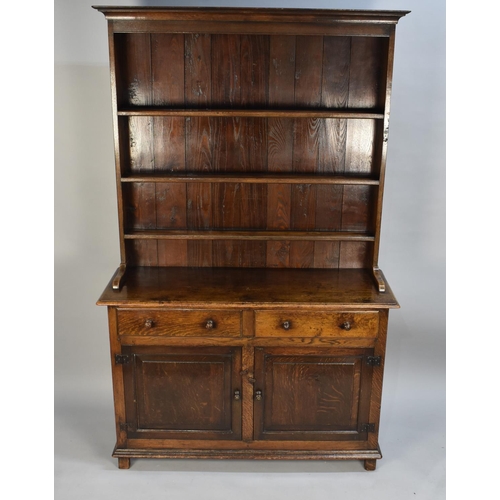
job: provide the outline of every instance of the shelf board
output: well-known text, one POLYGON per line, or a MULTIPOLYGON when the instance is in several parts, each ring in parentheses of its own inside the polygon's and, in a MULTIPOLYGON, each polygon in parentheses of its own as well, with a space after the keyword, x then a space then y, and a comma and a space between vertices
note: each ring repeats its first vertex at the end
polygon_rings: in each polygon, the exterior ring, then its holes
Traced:
POLYGON ((300 308, 324 310, 333 307, 341 310, 352 309, 395 308, 399 306, 388 284, 385 293, 380 293, 373 278, 371 269, 294 269, 234 268, 166 267, 127 267, 124 282, 120 290, 113 289, 111 280, 97 304, 111 306, 169 307, 237 308, 250 305, 265 308, 290 308, 295 311, 300 308))
POLYGON ((277 118, 319 118, 372 119, 383 119, 385 114, 381 111, 357 109, 306 109, 308 110, 249 109, 178 109, 154 107, 136 107, 132 108, 118 110, 118 116, 155 116, 188 117, 232 117, 277 118))
POLYGON ((257 231, 225 230, 172 230, 154 229, 152 230, 139 230, 127 231, 124 235, 124 239, 160 239, 217 240, 255 240, 278 241, 307 241, 311 240, 320 241, 366 241, 370 242, 375 240, 374 236, 363 233, 333 231, 257 231))
POLYGON ((330 176, 322 175, 292 174, 267 173, 248 175, 240 173, 173 173, 137 175, 138 174, 121 177, 121 182, 138 183, 138 182, 169 183, 183 183, 187 182, 206 183, 231 183, 280 184, 316 184, 357 185, 379 185, 379 180, 365 177, 355 177, 331 175, 330 176))

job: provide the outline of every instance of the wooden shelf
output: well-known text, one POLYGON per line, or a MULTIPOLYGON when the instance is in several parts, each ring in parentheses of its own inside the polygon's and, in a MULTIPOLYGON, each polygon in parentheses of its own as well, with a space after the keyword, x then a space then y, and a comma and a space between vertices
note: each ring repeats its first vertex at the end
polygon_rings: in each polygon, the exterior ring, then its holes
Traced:
POLYGON ((309 184, 340 185, 379 185, 379 180, 365 177, 356 177, 329 175, 331 176, 321 175, 293 174, 265 173, 248 175, 240 173, 183 173, 148 174, 130 175, 121 178, 121 182, 128 182, 181 183, 189 182, 204 183, 244 183, 267 184, 273 183, 280 184, 309 184))
POLYGON ((159 116, 182 117, 238 117, 261 118, 317 118, 358 119, 384 119, 384 113, 380 111, 356 109, 349 110, 345 109, 314 109, 300 110, 256 109, 179 109, 155 107, 138 107, 136 108, 122 109, 118 111, 118 116, 159 116))
POLYGON ((225 308, 251 304, 261 307, 290 307, 294 309, 303 306, 308 308, 313 307, 371 308, 376 307, 398 308, 399 304, 388 285, 384 294, 379 292, 370 270, 364 269, 287 269, 239 268, 127 267, 123 287, 118 291, 113 289, 111 281, 98 301, 99 305, 127 306, 128 304, 137 306, 139 301, 142 307, 155 307, 167 305, 174 306, 188 306, 199 303, 205 307, 223 304, 225 308))
POLYGON ((124 239, 171 239, 204 240, 255 240, 278 241, 307 241, 311 240, 322 241, 374 241, 374 236, 363 233, 347 232, 335 231, 337 232, 325 231, 262 231, 206 230, 170 230, 155 229, 151 230, 139 230, 129 231, 124 234, 124 239))

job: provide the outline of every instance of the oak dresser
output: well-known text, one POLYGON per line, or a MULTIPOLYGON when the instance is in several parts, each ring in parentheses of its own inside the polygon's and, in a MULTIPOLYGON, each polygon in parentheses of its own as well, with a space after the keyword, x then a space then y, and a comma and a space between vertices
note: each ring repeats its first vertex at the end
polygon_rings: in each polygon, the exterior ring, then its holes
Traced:
POLYGON ((381 455, 378 440, 389 309, 399 306, 378 264, 396 24, 407 11, 377 11, 284 9, 95 7, 105 15, 108 23, 121 263, 97 303, 108 309, 117 440, 113 455, 121 468, 129 468, 131 458, 363 459, 366 470, 374 470, 381 455))

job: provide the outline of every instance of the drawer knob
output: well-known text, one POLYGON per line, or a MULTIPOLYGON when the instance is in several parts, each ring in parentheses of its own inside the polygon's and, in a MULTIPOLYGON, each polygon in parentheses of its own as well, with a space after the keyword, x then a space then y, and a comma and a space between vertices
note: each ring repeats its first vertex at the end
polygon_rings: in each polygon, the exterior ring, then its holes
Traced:
POLYGON ((262 392, 261 390, 257 390, 255 393, 255 399, 259 401, 262 400, 262 392))
POLYGON ((207 320, 205 325, 206 329, 213 329, 215 326, 215 324, 213 320, 209 319, 210 320, 207 320))
POLYGON ((289 330, 291 326, 291 322, 287 320, 283 322, 282 326, 285 330, 289 330))
POLYGON ((240 389, 239 391, 238 389, 234 391, 234 399, 236 400, 240 400, 241 398, 240 389))
POLYGON ((145 323, 145 327, 149 328, 153 327, 154 323, 155 322, 151 319, 146 319, 145 323))
POLYGON ((342 329, 347 331, 351 330, 352 326, 350 322, 348 321, 345 322, 340 325, 340 326, 342 329))

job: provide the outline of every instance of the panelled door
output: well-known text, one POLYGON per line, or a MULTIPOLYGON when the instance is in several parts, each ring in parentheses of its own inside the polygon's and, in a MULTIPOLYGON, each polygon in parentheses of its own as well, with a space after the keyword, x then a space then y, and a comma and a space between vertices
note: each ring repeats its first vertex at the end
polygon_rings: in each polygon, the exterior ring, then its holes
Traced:
POLYGON ((374 353, 372 349, 289 348, 255 348, 254 439, 262 440, 366 440, 373 368, 369 356, 374 353))
POLYGON ((240 391, 241 349, 224 347, 164 347, 124 346, 122 351, 125 356, 124 377, 128 438, 159 439, 241 439, 241 404, 240 391))

